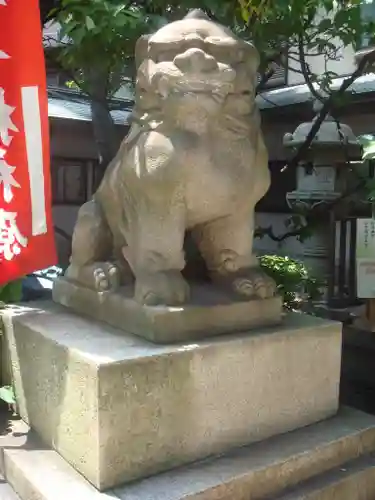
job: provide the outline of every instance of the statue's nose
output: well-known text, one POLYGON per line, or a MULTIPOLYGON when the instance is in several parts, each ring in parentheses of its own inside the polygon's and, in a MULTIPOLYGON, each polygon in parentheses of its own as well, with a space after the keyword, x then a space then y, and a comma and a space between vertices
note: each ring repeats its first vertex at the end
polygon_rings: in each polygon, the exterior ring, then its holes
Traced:
POLYGON ((218 67, 215 59, 211 56, 207 54, 202 50, 198 48, 190 48, 183 53, 176 56, 174 60, 175 65, 182 71, 187 72, 207 72, 215 70, 218 67))

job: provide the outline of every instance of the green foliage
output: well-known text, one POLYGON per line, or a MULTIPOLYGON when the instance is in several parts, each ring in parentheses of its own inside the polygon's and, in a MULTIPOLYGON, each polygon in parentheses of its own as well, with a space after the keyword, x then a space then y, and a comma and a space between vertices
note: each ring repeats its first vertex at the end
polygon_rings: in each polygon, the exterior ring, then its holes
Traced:
MULTIPOLYGON (((118 147, 115 139, 114 125, 107 99, 113 97, 124 84, 131 85, 135 80, 134 51, 136 42, 140 35, 152 32, 168 21, 180 19, 192 8, 199 8, 205 11, 214 19, 230 27, 242 37, 253 42, 257 48, 261 58, 259 71, 261 78, 257 91, 261 91, 276 65, 288 65, 289 70, 302 74, 314 97, 320 98, 329 96, 326 114, 331 106, 346 98, 350 92, 331 91, 332 80, 339 75, 327 65, 331 60, 339 61, 344 47, 350 46, 356 49, 363 40, 370 42, 375 38, 374 21, 364 15, 363 0, 133 0, 125 2, 121 0, 57 0, 59 5, 51 12, 50 19, 60 23, 62 47, 55 49, 60 65, 71 81, 68 85, 73 88, 79 88, 90 96, 93 114, 93 126, 102 173, 118 147), (309 62, 317 55, 324 58, 325 72, 315 75, 309 62)), ((354 80, 372 68, 366 55, 352 75, 354 80)))
POLYGON ((0 306, 9 303, 15 303, 20 301, 22 297, 22 279, 14 281, 0 287, 0 306))
MULTIPOLYGON (((7 285, 0 286, 0 308, 5 306, 5 304, 19 302, 22 297, 22 279, 14 281, 6 284, 7 285)), ((15 398, 13 388, 10 386, 5 386, 0 388, 0 400, 2 400, 9 405, 15 404, 15 398)))
POLYGON ((311 273, 303 263, 286 256, 270 255, 264 255, 259 258, 261 267, 271 277, 275 280, 279 292, 283 298, 285 307, 290 308, 297 308, 302 300, 311 299, 318 299, 321 294, 320 289, 324 283, 311 276, 311 273))
POLYGON ((64 44, 59 54, 59 58, 65 70, 70 72, 79 86, 85 91, 90 93, 90 71, 99 70, 104 79, 105 92, 108 97, 119 89, 123 82, 124 72, 134 51, 135 42, 139 36, 149 30, 148 25, 152 25, 152 19, 146 16, 141 8, 132 7, 128 8, 123 2, 112 0, 88 0, 82 3, 75 0, 62 0, 60 9, 55 9, 51 14, 62 25, 59 37, 64 44))
POLYGON ((50 17, 61 24, 62 28, 59 35, 60 41, 64 41, 64 45, 59 54, 59 59, 64 69, 74 75, 74 79, 81 89, 90 94, 90 74, 94 69, 106 77, 106 93, 108 97, 114 94, 124 82, 134 78, 134 70, 133 59, 136 40, 143 34, 153 32, 168 21, 180 18, 187 13, 189 9, 199 7, 215 13, 215 17, 225 22, 233 22, 239 9, 235 2, 228 0, 221 2, 217 0, 186 0, 182 2, 159 0, 124 2, 120 0, 61 0, 61 6, 52 10, 50 17))
POLYGON ((371 178, 367 179, 365 187, 366 193, 366 197, 369 202, 374 203, 375 203, 375 180, 374 178, 371 178))
POLYGON ((15 398, 14 390, 12 386, 4 386, 0 388, 0 399, 9 405, 13 405, 16 403, 15 398))
POLYGON ((290 231, 290 229, 299 233, 295 235, 297 240, 302 243, 312 237, 314 233, 314 228, 312 224, 308 224, 305 217, 309 214, 305 211, 301 213, 296 212, 292 215, 286 219, 284 223, 286 228, 290 231))
POLYGON ((363 6, 365 0, 348 0, 344 1, 322 0, 238 0, 241 7, 242 17, 251 31, 253 40, 261 54, 267 54, 270 59, 280 51, 280 47, 289 46, 289 59, 294 62, 293 66, 312 82, 317 83, 320 91, 320 95, 329 94, 333 78, 338 77, 337 73, 328 69, 321 75, 313 74, 308 64, 301 60, 299 47, 303 47, 304 56, 308 61, 308 56, 312 57, 319 54, 324 57, 326 63, 331 60, 339 60, 342 48, 350 46, 357 50, 363 40, 372 41, 375 37, 374 20, 366 16, 363 6))
POLYGON ((370 162, 375 162, 375 136, 372 134, 365 134, 358 137, 358 139, 361 144, 363 148, 363 158, 364 162, 356 171, 357 175, 365 181, 364 193, 365 199, 374 205, 375 203, 375 178, 369 177, 368 172, 370 162))
POLYGON ((361 144, 363 148, 363 158, 364 160, 375 159, 375 135, 371 134, 363 134, 365 135, 358 136, 358 139, 361 144))
POLYGON ((65 43, 55 52, 62 68, 75 85, 89 95, 94 103, 100 103, 109 120, 102 120, 94 113, 94 130, 99 150, 99 157, 106 158, 114 146, 106 148, 106 144, 113 135, 113 130, 103 130, 110 125, 109 107, 104 102, 111 97, 125 84, 132 84, 135 78, 134 57, 135 44, 140 35, 154 31, 166 22, 182 18, 191 8, 199 8, 207 12, 213 19, 231 27, 238 34, 254 43, 261 55, 260 73, 262 85, 271 75, 275 64, 289 65, 289 69, 301 73, 314 92, 313 83, 318 85, 319 95, 330 93, 331 80, 338 75, 327 67, 322 75, 314 74, 309 64, 304 61, 300 51, 301 46, 306 56, 322 55, 327 60, 339 60, 342 48, 346 46, 356 47, 364 37, 368 40, 374 39, 374 23, 365 19, 361 13, 360 0, 333 1, 329 0, 131 0, 126 3, 122 0, 60 0, 49 18, 61 24, 60 40, 65 43), (284 54, 288 46, 288 59, 284 54))
MULTIPOLYGON (((121 0, 61 0, 57 7, 51 12, 50 17, 61 24, 60 40, 64 40, 64 47, 60 50, 59 59, 64 69, 72 73, 77 84, 90 95, 90 73, 96 69, 105 77, 106 95, 111 96, 127 81, 134 79, 133 55, 136 41, 141 34, 152 32, 166 22, 180 18, 193 8, 200 8, 217 20, 229 26, 244 37, 253 41, 261 55, 261 72, 267 72, 273 62, 285 64, 284 49, 289 46, 289 59, 295 69, 301 61, 298 52, 298 45, 302 42, 306 56, 321 54, 327 59, 338 60, 341 49, 346 46, 357 48, 361 40, 365 38, 370 41, 374 38, 374 21, 361 14, 361 0, 336 1, 330 0, 135 0, 125 3, 121 0)), ((318 83, 320 90, 328 92, 333 79, 338 75, 328 69, 321 75, 314 75, 307 64, 306 69, 312 82, 318 83)))

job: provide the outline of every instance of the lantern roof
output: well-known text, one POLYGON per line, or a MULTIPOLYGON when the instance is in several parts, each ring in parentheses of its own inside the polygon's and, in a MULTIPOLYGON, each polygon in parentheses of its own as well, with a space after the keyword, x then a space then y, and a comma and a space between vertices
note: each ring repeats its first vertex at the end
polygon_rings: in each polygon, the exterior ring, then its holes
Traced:
MULTIPOLYGON (((362 147, 352 130, 348 125, 341 123, 334 119, 331 115, 327 115, 320 127, 311 144, 309 157, 318 150, 330 151, 331 154, 342 149, 346 149, 350 157, 350 160, 362 159, 362 147)), ((312 121, 301 123, 293 133, 285 133, 283 140, 283 146, 289 149, 298 149, 306 140, 318 117, 318 112, 312 121)), ((315 112, 320 111, 321 107, 315 104, 314 109, 315 112)))

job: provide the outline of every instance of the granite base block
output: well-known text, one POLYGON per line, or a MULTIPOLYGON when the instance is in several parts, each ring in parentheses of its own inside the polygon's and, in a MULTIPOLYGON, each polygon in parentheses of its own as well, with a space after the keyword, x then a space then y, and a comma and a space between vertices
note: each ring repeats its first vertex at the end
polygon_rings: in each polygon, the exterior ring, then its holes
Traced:
POLYGON ((22 417, 40 435, 44 442, 56 450, 77 470, 100 490, 138 479, 210 456, 221 454, 235 448, 308 425, 334 415, 338 407, 341 352, 341 324, 301 314, 288 314, 280 326, 260 329, 247 333, 216 337, 209 340, 167 345, 157 345, 97 322, 80 317, 53 303, 37 304, 13 309, 4 315, 4 320, 19 408, 22 417))
POLYGON ((171 307, 161 306, 153 307, 140 305, 133 298, 133 287, 124 287, 118 292, 98 292, 89 288, 85 288, 65 278, 61 278, 54 283, 53 296, 54 301, 79 313, 97 320, 102 321, 114 327, 140 336, 157 343, 167 343, 201 339, 213 336, 266 326, 279 324, 282 319, 282 302, 280 297, 263 300, 240 301, 234 302, 223 293, 210 286, 199 285, 191 286, 192 298, 191 303, 178 307, 171 307))

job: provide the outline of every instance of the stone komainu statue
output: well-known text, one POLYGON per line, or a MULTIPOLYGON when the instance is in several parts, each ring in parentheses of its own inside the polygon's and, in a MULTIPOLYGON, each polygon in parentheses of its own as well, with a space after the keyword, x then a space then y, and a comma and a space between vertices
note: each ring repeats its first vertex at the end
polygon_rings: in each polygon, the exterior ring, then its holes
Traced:
POLYGON ((252 45, 238 38, 228 29, 212 21, 201 12, 195 11, 182 20, 164 26, 151 36, 140 38, 136 48, 137 82, 133 123, 116 156, 109 166, 94 197, 80 209, 73 237, 71 263, 65 276, 85 286, 99 290, 114 290, 135 280, 134 291, 136 301, 148 305, 173 305, 188 302, 189 288, 181 273, 185 265, 184 246, 185 231, 190 231, 206 264, 211 281, 241 299, 268 298, 275 294, 275 283, 263 273, 253 252, 254 207, 270 186, 267 152, 261 134, 259 113, 255 105, 255 91, 258 62, 258 54, 252 45))

